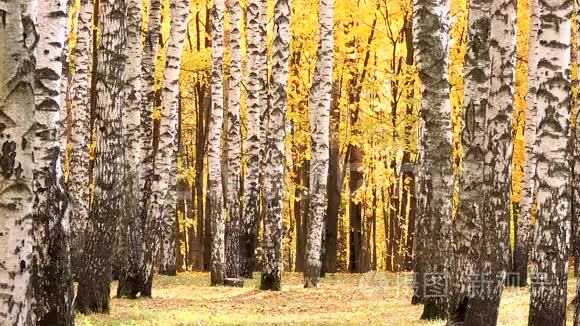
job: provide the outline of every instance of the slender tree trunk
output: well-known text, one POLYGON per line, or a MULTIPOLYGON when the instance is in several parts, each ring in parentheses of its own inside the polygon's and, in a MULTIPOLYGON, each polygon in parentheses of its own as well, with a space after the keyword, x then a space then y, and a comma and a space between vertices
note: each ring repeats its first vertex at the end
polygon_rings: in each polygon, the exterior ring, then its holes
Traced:
POLYGON ((332 103, 330 114, 330 127, 329 154, 329 165, 328 184, 327 188, 328 194, 328 202, 326 226, 326 268, 326 272, 333 273, 337 273, 338 233, 338 223, 341 201, 341 194, 342 186, 340 182, 340 143, 339 139, 340 123, 340 110, 339 103, 341 83, 333 85, 332 103))
MULTIPOLYGON (((147 245, 149 247, 144 256, 145 275, 151 280, 153 267, 160 245, 160 240, 163 221, 167 221, 172 229, 174 219, 171 213, 168 220, 163 219, 162 213, 170 186, 173 193, 169 195, 172 202, 172 210, 174 210, 175 200, 175 177, 171 178, 173 162, 176 158, 178 115, 179 87, 179 77, 181 66, 181 58, 183 50, 189 13, 190 0, 171 0, 171 27, 167 50, 167 59, 164 75, 164 82, 162 92, 162 106, 159 130, 158 145, 154 153, 155 170, 151 181, 150 196, 147 207, 146 222, 148 229, 146 236, 148 240, 147 245)), ((148 285, 142 295, 151 296, 148 285)))
POLYGON ((310 196, 310 204, 306 229, 304 281, 306 288, 318 287, 322 264, 321 259, 321 252, 323 225, 326 218, 328 201, 327 192, 327 182, 329 163, 329 129, 333 71, 334 44, 333 21, 333 0, 320 0, 320 27, 316 69, 310 93, 310 124, 312 136, 309 192, 310 196))
POLYGON ((221 143, 223 120, 223 102, 224 98, 223 83, 223 47, 224 31, 223 27, 224 11, 224 0, 215 0, 211 18, 212 30, 212 46, 211 83, 211 113, 208 140, 208 171, 209 175, 208 180, 208 205, 207 207, 211 222, 211 239, 212 237, 210 266, 211 278, 211 285, 222 285, 225 275, 224 231, 225 227, 221 166, 221 158, 222 148, 221 143))
POLYGON ((71 256, 74 274, 78 277, 79 266, 81 266, 84 253, 84 235, 88 218, 90 198, 89 187, 90 182, 89 165, 89 156, 91 136, 90 119, 90 73, 92 25, 91 21, 94 11, 93 2, 89 0, 81 0, 77 25, 77 39, 73 54, 75 63, 75 70, 70 84, 71 94, 72 133, 69 176, 67 185, 74 204, 71 219, 72 242, 71 249, 71 256))
POLYGON ((537 125, 535 147, 538 153, 536 160, 537 198, 538 214, 534 238, 534 251, 532 255, 532 270, 536 278, 531 287, 531 298, 529 320, 529 325, 566 325, 566 293, 568 262, 567 255, 570 220, 571 199, 570 141, 569 127, 570 109, 570 78, 569 74, 570 54, 570 37, 572 2, 567 2, 557 6, 539 1, 539 15, 541 30, 537 38, 538 53, 544 54, 542 59, 537 62, 537 86, 535 103, 537 111, 537 125))
POLYGON ((482 214, 482 242, 478 252, 491 254, 481 255, 477 262, 476 271, 482 278, 483 283, 478 294, 473 296, 469 301, 465 323, 471 325, 493 325, 497 324, 499 306, 505 277, 510 266, 509 259, 512 162, 512 109, 514 101, 516 34, 516 2, 512 0, 495 0, 491 7, 491 26, 489 47, 490 61, 490 76, 489 103, 485 115, 485 133, 484 182, 483 186, 485 190, 482 214))
POLYGON ((491 69, 490 52, 490 39, 492 0, 472 0, 470 4, 469 20, 468 49, 465 59, 463 126, 461 139, 463 158, 462 174, 459 180, 459 202, 455 226, 455 239, 458 245, 455 252, 451 290, 451 295, 449 299, 450 312, 454 313, 467 303, 469 278, 478 275, 476 266, 480 259, 484 259, 484 255, 481 251, 484 242, 482 235, 487 226, 488 221, 484 221, 482 200, 486 195, 484 188, 485 183, 484 168, 487 151, 485 147, 486 127, 486 113, 490 108, 489 102, 491 69))
POLYGON ((249 0, 247 11, 247 35, 248 105, 247 132, 246 138, 247 148, 247 162, 244 189, 243 224, 241 238, 241 259, 240 263, 242 277, 253 278, 252 274, 255 269, 255 254, 258 230, 260 198, 260 179, 262 155, 261 149, 262 135, 261 130, 263 105, 268 100, 262 98, 267 85, 267 77, 262 74, 263 68, 266 64, 266 47, 264 35, 266 31, 264 20, 267 2, 263 0, 249 0))
POLYGON ((178 234, 176 225, 177 207, 177 155, 174 155, 171 164, 171 169, 168 176, 169 181, 163 208, 162 213, 162 225, 160 261, 159 274, 171 276, 177 276, 176 251, 176 243, 178 239, 178 234))
POLYGON ((64 175, 60 159, 60 149, 59 126, 62 101, 61 95, 62 77, 62 56, 65 40, 65 31, 67 22, 65 0, 39 2, 37 20, 38 42, 36 46, 35 99, 34 123, 35 122, 33 183, 34 187, 34 210, 33 221, 35 246, 34 250, 33 281, 35 300, 36 325, 73 325, 74 312, 72 308, 73 288, 70 261, 70 220, 69 199, 64 183, 64 175))
POLYGON ((264 209, 263 262, 260 287, 264 290, 281 290, 282 254, 282 240, 283 236, 282 211, 284 193, 285 151, 284 141, 285 135, 285 125, 287 106, 287 87, 288 77, 290 34, 290 0, 276 0, 274 6, 274 28, 271 71, 268 120, 268 130, 266 142, 264 186, 264 209))
POLYGON ((417 67, 421 83, 422 128, 421 147, 419 155, 419 167, 417 199, 417 208, 415 250, 415 268, 418 284, 415 296, 421 297, 424 304, 422 319, 443 318, 447 316, 447 294, 444 287, 448 282, 449 264, 448 257, 451 252, 452 232, 453 172, 452 155, 453 151, 452 130, 449 94, 448 67, 449 26, 448 18, 449 10, 449 1, 415 0, 413 10, 414 46, 416 51, 417 67))
POLYGON ((517 223, 517 232, 515 237, 514 262, 513 270, 518 274, 518 286, 526 286, 527 282, 530 245, 531 228, 532 206, 534 201, 536 189, 534 176, 536 172, 536 157, 535 153, 536 129, 536 119, 537 111, 536 106, 537 78, 537 72, 539 57, 539 44, 538 40, 539 34, 540 24, 537 0, 530 0, 530 21, 529 44, 528 73, 528 86, 525 128, 525 155, 526 159, 524 167, 523 185, 520 214, 517 223))
POLYGON ((241 179, 242 174, 241 165, 241 141, 240 118, 240 101, 242 74, 241 31, 241 26, 242 12, 239 0, 229 1, 230 23, 230 70, 228 104, 227 157, 227 181, 226 185, 227 213, 228 218, 226 226, 226 245, 225 249, 226 259, 226 276, 236 278, 241 275, 241 262, 240 247, 242 219, 241 194, 241 179))
POLYGON ((94 203, 91 207, 90 216, 87 227, 84 262, 80 272, 76 302, 77 309, 82 313, 101 313, 109 311, 110 289, 113 249, 110 243, 110 235, 116 231, 117 221, 122 212, 124 163, 122 112, 124 97, 125 66, 126 62, 125 48, 126 42, 126 1, 100 0, 99 5, 100 18, 99 23, 99 42, 98 61, 102 63, 95 72, 97 76, 96 95, 96 143, 94 203))
POLYGON ((139 217, 140 150, 140 131, 141 117, 140 113, 141 103, 141 66, 142 62, 141 35, 141 13, 142 0, 128 0, 127 5, 127 46, 126 50, 127 58, 125 89, 125 113, 123 118, 124 128, 125 161, 124 172, 124 198, 122 219, 118 226, 119 230, 116 256, 119 285, 117 289, 117 296, 136 298, 137 291, 134 287, 126 285, 139 277, 138 272, 143 259, 142 240, 140 233, 143 226, 139 217))
POLYGON ((3 218, 0 244, 3 249, 0 258, 3 267, 0 271, 0 324, 13 325, 24 325, 36 323, 31 305, 33 301, 31 278, 31 270, 33 262, 33 208, 33 174, 34 164, 32 155, 34 136, 33 130, 34 126, 34 60, 33 53, 36 42, 37 31, 33 18, 35 13, 18 1, 0 2, 2 17, 0 24, 0 63, 0 115, 3 154, 0 158, 0 193, 1 197, 0 214, 3 218))

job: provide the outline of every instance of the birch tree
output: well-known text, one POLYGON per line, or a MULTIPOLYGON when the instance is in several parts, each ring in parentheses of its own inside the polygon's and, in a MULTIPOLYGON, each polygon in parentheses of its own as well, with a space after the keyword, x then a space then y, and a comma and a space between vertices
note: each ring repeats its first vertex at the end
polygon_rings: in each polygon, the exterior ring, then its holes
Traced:
POLYGON ((141 86, 142 53, 141 42, 141 28, 142 0, 127 0, 127 45, 126 50, 127 60, 125 80, 125 113, 123 118, 125 158, 124 175, 124 196, 122 220, 119 224, 119 230, 116 254, 119 266, 119 285, 117 289, 117 296, 121 297, 125 296, 135 298, 139 292, 133 284, 139 277, 139 271, 143 258, 143 250, 140 250, 143 239, 139 236, 143 225, 139 215, 140 152, 141 118, 140 112, 142 91, 141 86))
POLYGON ((0 157, 0 217, 0 245, 2 249, 0 256, 0 325, 26 325, 35 323, 32 311, 32 296, 30 280, 33 257, 32 219, 33 211, 33 191, 32 182, 34 165, 32 156, 34 131, 34 69, 33 52, 36 41, 36 31, 31 13, 28 9, 29 1, 2 1, 0 5, 2 16, 0 23, 0 63, 0 141, 2 145, 2 153, 0 157))
POLYGON ((65 33, 67 21, 65 0, 38 1, 37 23, 38 39, 35 58, 36 62, 34 93, 35 99, 34 123, 35 121, 33 186, 34 194, 34 223, 35 257, 33 267, 36 323, 42 325, 54 324, 63 325, 73 325, 73 312, 72 308, 73 288, 70 261, 70 220, 69 199, 64 183, 64 174, 60 159, 60 117, 62 103, 61 92, 63 68, 62 55, 65 43, 65 33))
POLYGON ((453 177, 452 154, 453 150, 449 90, 448 67, 449 25, 448 19, 449 9, 449 1, 414 0, 413 11, 414 47, 416 51, 417 68, 421 82, 422 131, 418 162, 419 169, 418 178, 415 254, 415 268, 417 285, 415 295, 421 298, 424 305, 422 319, 444 318, 447 314, 447 290, 449 266, 447 258, 451 249, 450 245, 452 238, 451 226, 453 177))
POLYGON ((91 132, 90 123, 90 97, 89 93, 90 81, 91 38, 92 32, 93 0, 81 0, 78 17, 77 28, 77 41, 73 52, 74 60, 74 73, 70 85, 70 97, 72 121, 72 133, 69 176, 67 185, 74 205, 71 216, 72 239, 72 261, 74 274, 78 273, 78 268, 82 261, 84 242, 83 238, 89 213, 89 157, 91 132))
POLYGON ((211 32, 212 37, 211 50, 211 108, 209 125, 208 144, 208 198, 207 208, 209 211, 212 239, 210 263, 211 285, 222 285, 225 275, 225 261, 224 234, 225 228, 223 195, 221 169, 221 158, 222 148, 221 143, 223 119, 223 99, 224 95, 223 84, 223 47, 224 29, 223 25, 224 13, 224 0, 215 0, 211 15, 211 32))
POLYGON ((469 278, 477 272, 475 267, 479 258, 479 252, 483 239, 482 235, 484 227, 482 198, 485 198, 484 185, 484 169, 486 152, 485 145, 486 121, 486 113, 490 107, 489 102, 491 65, 490 58, 490 39, 492 0, 470 1, 469 22, 468 49, 465 59, 463 122, 461 138, 463 156, 462 160, 463 164, 459 185, 460 189, 458 210, 455 224, 456 238, 458 247, 455 253, 453 288, 455 298, 450 298, 452 310, 456 310, 468 293, 469 278))
MULTIPOLYGON (((175 158, 174 151, 176 147, 178 114, 179 83, 179 75, 181 67, 181 58, 183 50, 189 12, 189 0, 171 0, 171 15, 172 19, 167 51, 167 60, 164 75, 164 82, 162 92, 162 106, 158 148, 155 154, 155 168, 151 186, 151 195, 147 206, 146 225, 150 228, 148 234, 148 244, 152 249, 145 252, 145 276, 151 279, 154 261, 160 246, 160 235, 158 231, 162 222, 162 212, 167 194, 172 166, 172 162, 175 158)), ((146 290, 143 294, 147 296, 152 295, 146 290)))
POLYGON ((323 225, 325 220, 328 202, 327 191, 327 182, 329 163, 329 122, 332 90, 334 37, 333 30, 333 0, 320 0, 320 22, 319 43, 317 57, 317 63, 313 82, 310 92, 310 123, 312 135, 312 141, 310 171, 310 204, 307 225, 304 276, 305 287, 318 287, 321 268, 321 252, 323 225))
POLYGON ((269 93, 269 105, 265 159, 264 184, 264 211, 263 262, 260 287, 264 290, 281 290, 282 254, 282 240, 283 236, 282 213, 284 195, 285 147, 284 141, 285 135, 285 124, 287 108, 287 88, 288 76, 290 35, 290 0, 276 0, 274 6, 274 28, 272 52, 272 63, 269 93))
POLYGON ((537 0, 530 0, 530 28, 528 46, 529 46, 528 69, 528 90, 526 98, 526 115, 524 135, 525 137, 525 159, 521 205, 521 212, 517 224, 517 229, 514 248, 514 271, 518 273, 519 283, 520 286, 525 286, 527 282, 530 245, 532 206, 535 194, 535 181, 534 177, 536 166, 535 151, 534 151, 536 135, 536 119, 537 111, 535 102, 537 87, 537 68, 539 57, 539 44, 538 39, 540 25, 537 0))
POLYGON ((110 236, 115 233, 119 216, 122 212, 124 163, 122 110, 124 101, 125 73, 126 57, 125 53, 126 37, 126 4, 124 0, 99 0, 99 45, 97 57, 99 64, 95 73, 97 74, 95 115, 96 143, 94 181, 94 201, 91 207, 86 236, 84 260, 79 276, 76 306, 81 313, 103 313, 109 310, 113 247, 110 242, 110 236))
POLYGON ((239 0, 228 1, 230 18, 230 40, 229 44, 230 52, 230 72, 228 96, 227 127, 227 167, 226 198, 227 220, 225 234, 226 276, 233 278, 240 276, 240 245, 241 223, 241 178, 242 174, 241 167, 241 143, 240 102, 242 71, 241 34, 241 26, 242 12, 239 0))
POLYGON ((246 173, 244 182, 243 219, 242 231, 240 243, 240 256, 241 273, 243 277, 251 278, 254 270, 255 253, 258 227, 260 198, 260 177, 262 154, 261 144, 262 138, 261 126, 263 121, 262 112, 267 104, 267 97, 265 100, 263 90, 267 89, 266 44, 265 39, 266 25, 265 21, 267 2, 263 0, 249 0, 247 10, 247 39, 248 103, 246 145, 247 151, 247 158, 246 173), (266 76, 261 72, 266 71, 266 76))
POLYGON ((570 78, 569 74, 572 2, 549 1, 537 3, 541 30, 536 41, 537 53, 543 53, 542 58, 537 61, 536 76, 537 86, 535 97, 537 126, 535 144, 537 155, 534 160, 536 165, 535 171, 538 214, 534 233, 534 250, 532 254, 532 271, 535 278, 531 288, 531 298, 529 318, 529 325, 566 325, 566 293, 568 262, 567 258, 570 226, 571 192, 570 182, 571 172, 569 159, 570 155, 570 78))
POLYGON ((177 150, 175 150, 172 159, 167 192, 162 213, 162 231, 161 238, 162 240, 160 256, 160 262, 159 273, 165 275, 173 276, 177 275, 176 258, 176 246, 179 246, 177 236, 176 228, 180 227, 176 225, 177 201, 177 150))

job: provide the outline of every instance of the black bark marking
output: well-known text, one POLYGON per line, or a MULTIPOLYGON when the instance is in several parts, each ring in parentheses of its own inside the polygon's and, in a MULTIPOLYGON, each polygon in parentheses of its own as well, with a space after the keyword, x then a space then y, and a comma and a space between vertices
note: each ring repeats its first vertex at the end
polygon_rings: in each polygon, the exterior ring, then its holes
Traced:
POLYGON ((2 154, 0 157, 0 166, 1 172, 4 178, 5 179, 9 179, 14 172, 15 159, 16 155, 16 143, 10 139, 10 135, 7 135, 5 140, 2 146, 2 154))

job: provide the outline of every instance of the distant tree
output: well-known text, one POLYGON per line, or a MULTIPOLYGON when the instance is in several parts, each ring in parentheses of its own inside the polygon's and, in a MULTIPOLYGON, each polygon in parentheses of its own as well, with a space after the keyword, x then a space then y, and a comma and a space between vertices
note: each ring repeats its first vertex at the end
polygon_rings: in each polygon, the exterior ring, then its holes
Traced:
POLYGON ((208 201, 207 207, 211 223, 211 235, 212 239, 210 268, 212 285, 222 285, 225 275, 225 266, 224 237, 225 225, 223 191, 222 187, 221 156, 222 151, 221 140, 223 120, 223 99, 224 95, 223 84, 223 44, 224 32, 223 28, 224 8, 224 0, 215 0, 213 6, 211 19, 212 29, 211 66, 211 108, 208 141, 208 201))
POLYGON ((571 204, 570 130, 571 90, 569 69, 570 61, 570 37, 572 2, 565 2, 556 6, 550 3, 540 2, 538 8, 541 29, 534 45, 542 56, 537 60, 535 103, 536 110, 535 171, 538 214, 536 222, 532 258, 532 272, 534 278, 531 287, 531 297, 529 319, 529 325, 566 325, 566 304, 568 260, 568 239, 570 230, 571 204))
POLYGON ((323 226, 326 216, 328 202, 327 185, 329 162, 329 153, 330 113, 332 93, 334 39, 333 26, 333 0, 320 0, 320 27, 316 69, 310 93, 310 124, 312 136, 312 142, 310 170, 310 203, 307 224, 304 276, 305 287, 318 287, 322 264, 322 240, 323 226))
POLYGON ((125 53, 126 37, 126 4, 124 0, 99 0, 99 35, 98 64, 97 73, 95 119, 96 138, 94 187, 94 200, 90 210, 90 216, 87 227, 83 263, 80 269, 76 304, 76 308, 82 313, 103 313, 109 311, 113 248, 110 236, 116 232, 118 217, 122 215, 124 162, 122 113, 124 98, 126 57, 125 53))
POLYGON ((282 223, 283 215, 282 209, 284 197, 284 175, 286 154, 284 142, 285 138, 285 126, 287 106, 287 91, 289 56, 289 48, 291 36, 290 29, 290 0, 276 0, 274 6, 274 30, 272 52, 272 66, 270 80, 269 107, 265 157, 264 184, 264 209, 263 262, 260 287, 264 290, 281 290, 283 224, 282 223))

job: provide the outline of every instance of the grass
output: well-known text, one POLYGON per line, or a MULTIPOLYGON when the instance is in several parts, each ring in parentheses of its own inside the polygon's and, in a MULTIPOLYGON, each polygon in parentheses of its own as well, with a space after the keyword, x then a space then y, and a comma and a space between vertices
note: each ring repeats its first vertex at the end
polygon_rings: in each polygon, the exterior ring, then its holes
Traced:
MULTIPOLYGON (((444 321, 428 322, 419 320, 423 307, 409 304, 412 291, 410 284, 411 274, 385 274, 381 273, 376 275, 332 274, 323 279, 320 289, 303 289, 302 284, 302 275, 297 273, 285 273, 283 279, 283 287, 281 292, 259 291, 259 274, 252 280, 246 280, 245 288, 210 287, 208 273, 181 273, 177 277, 157 276, 154 281, 153 298, 133 300, 112 298, 110 315, 77 315, 77 325, 256 325, 260 324, 279 325, 301 324, 312 325, 444 325, 444 321)), ((527 288, 509 288, 504 291, 499 317, 499 325, 527 325, 529 292, 527 288)), ((573 299, 575 280, 569 282, 568 303, 573 299)), ((571 324, 573 311, 570 304, 568 310, 568 319, 571 324)), ((114 283, 112 293, 116 292, 114 283)))

